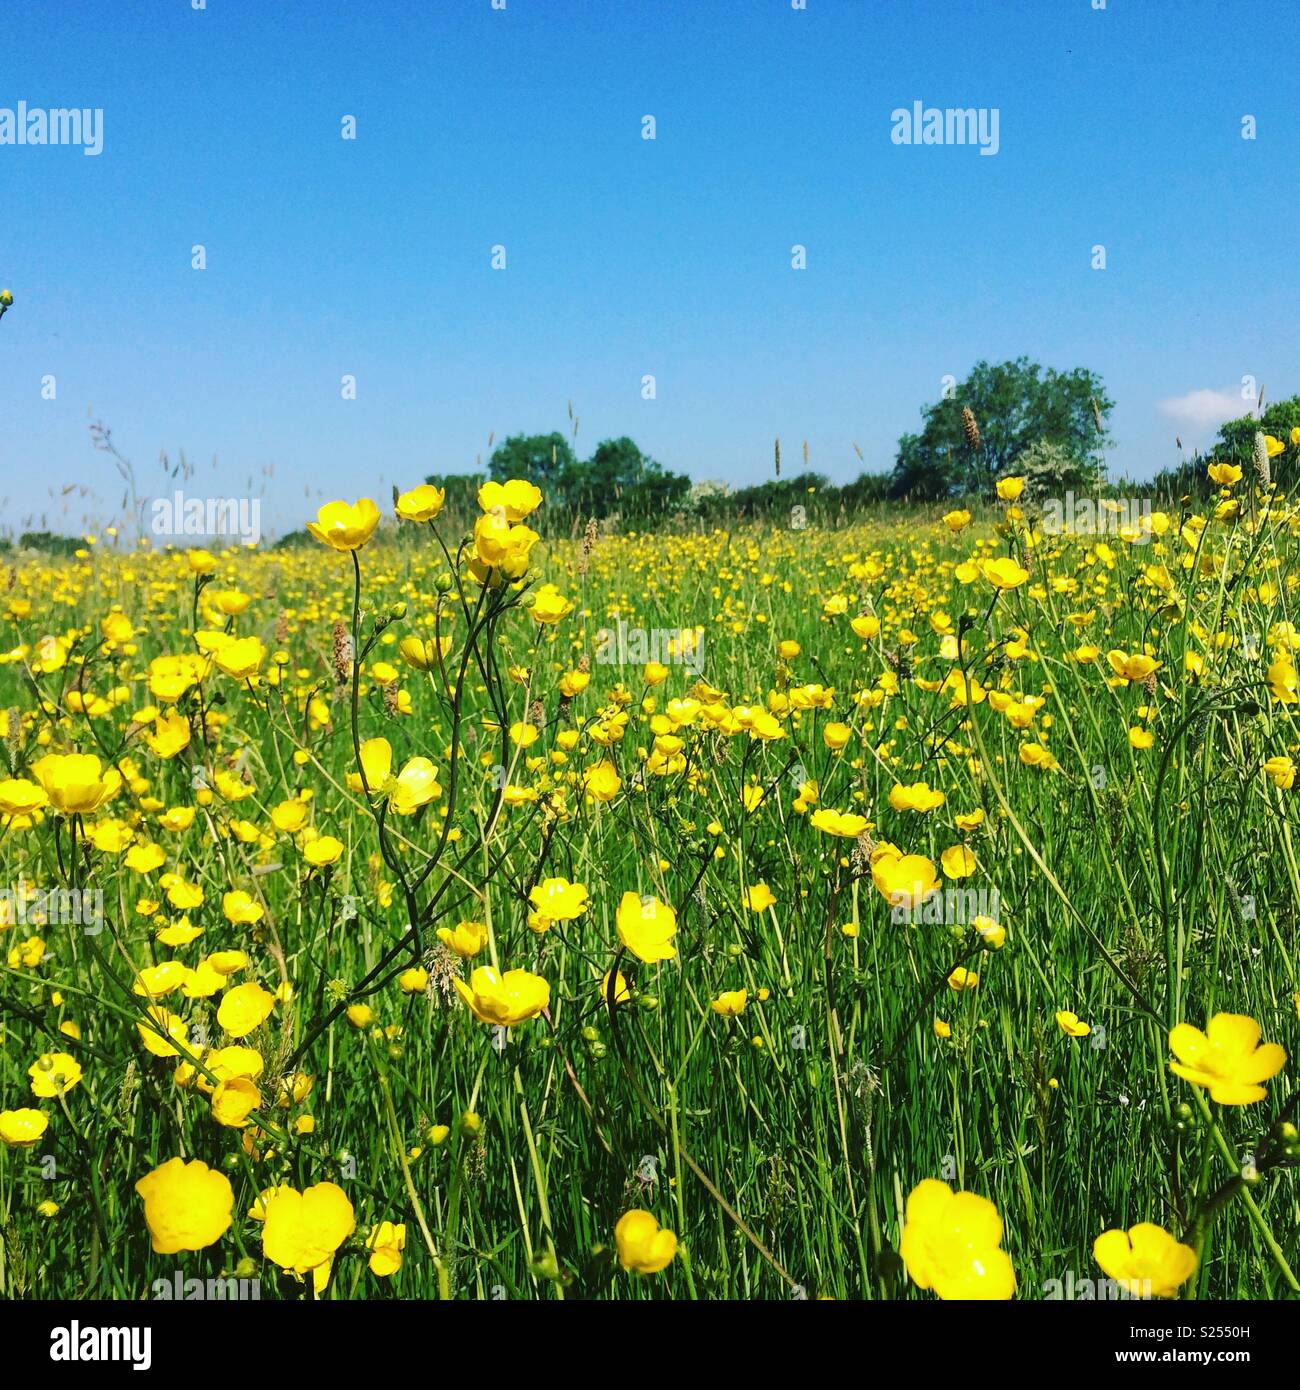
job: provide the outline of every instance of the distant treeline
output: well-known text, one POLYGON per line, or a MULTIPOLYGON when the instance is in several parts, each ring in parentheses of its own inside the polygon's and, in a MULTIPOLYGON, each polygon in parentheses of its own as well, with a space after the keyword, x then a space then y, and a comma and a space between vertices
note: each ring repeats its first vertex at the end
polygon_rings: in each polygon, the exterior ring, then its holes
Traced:
MULTIPOLYGON (((992 501, 998 477, 1025 475, 1027 503, 1073 494, 1143 497, 1171 507, 1184 497, 1202 500, 1218 491, 1206 472, 1208 464, 1227 462, 1240 466, 1247 487, 1267 474, 1286 492, 1300 483, 1300 395, 1224 423, 1207 455, 1191 454, 1145 483, 1107 476, 1108 418, 1113 406, 1099 375, 1083 367, 1060 371, 1020 358, 999 363, 978 362, 962 382, 947 377, 940 399, 922 408, 920 429, 900 437, 892 467, 841 484, 808 469, 790 477, 781 477, 779 443, 755 468, 755 474, 772 472, 768 480, 737 487, 714 481, 698 481, 662 466, 627 436, 599 441, 588 458, 580 458, 564 433, 510 436, 493 450, 485 472, 430 474, 425 480, 445 489, 448 522, 469 527, 477 514, 477 491, 486 479, 526 478, 541 487, 547 505, 537 518, 550 535, 576 534, 589 524, 616 521, 621 530, 762 522, 831 524, 887 502, 954 506, 992 501), (1264 461, 1258 459, 1260 435, 1270 436, 1282 446, 1264 461)), ((71 553, 82 542, 31 531, 20 538, 19 547, 71 553)), ((309 542, 307 532, 297 529, 277 542, 282 546, 309 542)))

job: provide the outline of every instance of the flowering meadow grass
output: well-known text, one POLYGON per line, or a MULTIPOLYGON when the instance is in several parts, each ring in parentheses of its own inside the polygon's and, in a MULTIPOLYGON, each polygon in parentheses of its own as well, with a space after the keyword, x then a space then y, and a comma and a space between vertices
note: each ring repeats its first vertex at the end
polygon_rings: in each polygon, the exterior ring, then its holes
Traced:
POLYGON ((102 534, 67 561, 14 557, 2 596, 0 879, 0 1297, 150 1297, 173 1277, 257 1279, 267 1298, 1041 1298, 1094 1279, 1158 1297, 1289 1297, 1300 1291, 1295 1129, 1299 873, 1294 808, 1299 511, 1272 490, 1237 476, 1208 507, 1156 512, 1112 535, 1047 535, 1013 479, 988 514, 906 512, 847 527, 547 539, 546 500, 528 483, 488 484, 474 526, 453 524, 432 487, 403 494, 392 517, 366 501, 322 507, 309 548, 157 552, 102 534))

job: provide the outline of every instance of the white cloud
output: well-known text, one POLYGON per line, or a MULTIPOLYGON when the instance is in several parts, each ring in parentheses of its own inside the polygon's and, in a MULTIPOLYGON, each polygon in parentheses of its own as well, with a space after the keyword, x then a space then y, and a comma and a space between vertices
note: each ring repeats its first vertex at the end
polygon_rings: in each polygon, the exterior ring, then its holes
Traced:
POLYGON ((1217 390, 1205 388, 1190 391, 1184 395, 1160 401, 1157 406, 1161 414, 1197 432, 1209 432, 1227 420, 1241 417, 1249 412, 1252 403, 1243 398, 1239 389, 1217 390))

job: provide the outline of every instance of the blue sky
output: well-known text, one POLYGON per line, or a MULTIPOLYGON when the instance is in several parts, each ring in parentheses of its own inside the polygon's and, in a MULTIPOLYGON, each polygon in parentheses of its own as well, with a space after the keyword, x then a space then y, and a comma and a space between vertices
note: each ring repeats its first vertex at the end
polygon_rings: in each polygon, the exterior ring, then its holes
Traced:
POLYGON ((564 428, 572 400, 583 454, 606 436, 628 434, 669 468, 737 483, 769 477, 775 435, 792 465, 807 439, 813 466, 837 479, 884 468, 946 375, 1023 352, 1053 367, 1091 366, 1114 396, 1112 470, 1146 478, 1239 409, 1242 377, 1255 377, 1274 399, 1300 390, 1300 298, 1293 223, 1300 126, 1292 69, 1300 22, 1293 4, 1179 0, 923 3, 867 0, 590 0, 368 0, 363 4, 210 0, 15 6, 4 10, 0 107, 103 107, 104 150, 0 145, 0 279, 17 301, 0 326, 0 492, 5 526, 73 530, 116 509, 121 481, 86 433, 91 418, 107 420, 147 494, 165 490, 156 461, 162 449, 198 464, 194 492, 265 493, 264 525, 287 530, 332 495, 387 497, 392 482, 472 468, 490 436, 564 428), (891 112, 913 104, 998 109, 1000 150, 891 143, 891 112), (1090 268, 1092 245, 1106 246, 1107 269, 1090 268), (807 270, 791 269, 793 245, 807 247, 807 270), (191 269, 192 245, 206 247, 207 269, 191 269), (356 400, 341 399, 343 375, 356 376, 356 400), (344 116, 356 116, 356 140, 340 138, 344 116), (1256 117, 1257 139, 1241 139, 1244 115, 1256 117))

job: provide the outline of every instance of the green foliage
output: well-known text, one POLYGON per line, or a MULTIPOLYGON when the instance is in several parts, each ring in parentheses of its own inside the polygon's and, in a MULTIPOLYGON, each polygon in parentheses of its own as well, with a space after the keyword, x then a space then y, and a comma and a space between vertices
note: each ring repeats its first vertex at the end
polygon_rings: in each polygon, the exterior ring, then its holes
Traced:
POLYGON ((53 555, 72 556, 84 543, 78 538, 59 535, 46 531, 26 532, 21 535, 18 542, 18 548, 45 552, 53 555))
POLYGON ((286 533, 274 542, 273 549, 277 550, 294 549, 308 547, 318 544, 307 530, 299 528, 286 533))
POLYGON ((1078 493, 1096 491, 1102 484, 1102 471, 1090 460, 1081 461, 1061 445, 1041 439, 1028 447, 1020 456, 1014 470, 1026 478, 1026 496, 1031 499, 1061 496, 1069 490, 1078 493))
MULTIPOLYGON (((602 518, 617 514, 630 524, 643 525, 666 517, 682 505, 691 486, 689 477, 666 470, 626 436, 601 441, 587 460, 579 460, 569 441, 557 431, 546 435, 510 436, 494 451, 488 465, 492 479, 527 478, 545 493, 550 518, 567 516, 572 523, 590 517, 602 518)), ((429 479, 443 487, 453 479, 429 479)), ((448 505, 453 501, 449 490, 448 505)))
POLYGON ((799 508, 803 510, 798 522, 826 525, 885 499, 889 475, 864 473, 852 482, 837 487, 822 474, 810 471, 787 479, 773 480, 733 490, 722 489, 694 490, 690 513, 715 525, 736 525, 756 521, 786 527, 799 508))
POLYGON ((513 478, 527 479, 543 489, 548 496, 562 491, 566 485, 572 485, 579 465, 575 453, 565 436, 557 431, 546 435, 517 435, 509 437, 495 449, 488 464, 492 480, 503 481, 513 478))
POLYGON ((1153 485, 1158 497, 1173 501, 1184 496, 1203 498, 1217 491, 1217 486, 1210 481, 1207 471, 1208 464, 1223 462, 1234 463, 1242 467, 1244 476, 1252 476, 1254 468, 1254 437, 1257 432, 1270 434, 1287 446, 1285 451, 1271 460, 1271 479, 1285 489, 1293 487, 1300 472, 1297 448, 1291 444, 1291 430, 1300 427, 1300 394, 1270 405, 1261 416, 1248 414, 1226 422, 1220 427, 1218 436, 1208 455, 1195 454, 1175 467, 1158 472, 1153 485))
POLYGON ((1043 441, 1060 446, 1082 470, 1102 468, 1102 450, 1109 436, 1097 423, 1113 406, 1098 375, 1082 367, 1062 373, 1022 358, 997 364, 980 361, 951 394, 924 409, 922 431, 901 437, 889 495, 925 501, 963 495, 989 494, 998 475, 1019 470, 1019 458, 1031 446, 1043 441), (963 410, 972 410, 980 432, 979 448, 972 447, 963 424, 963 410))

